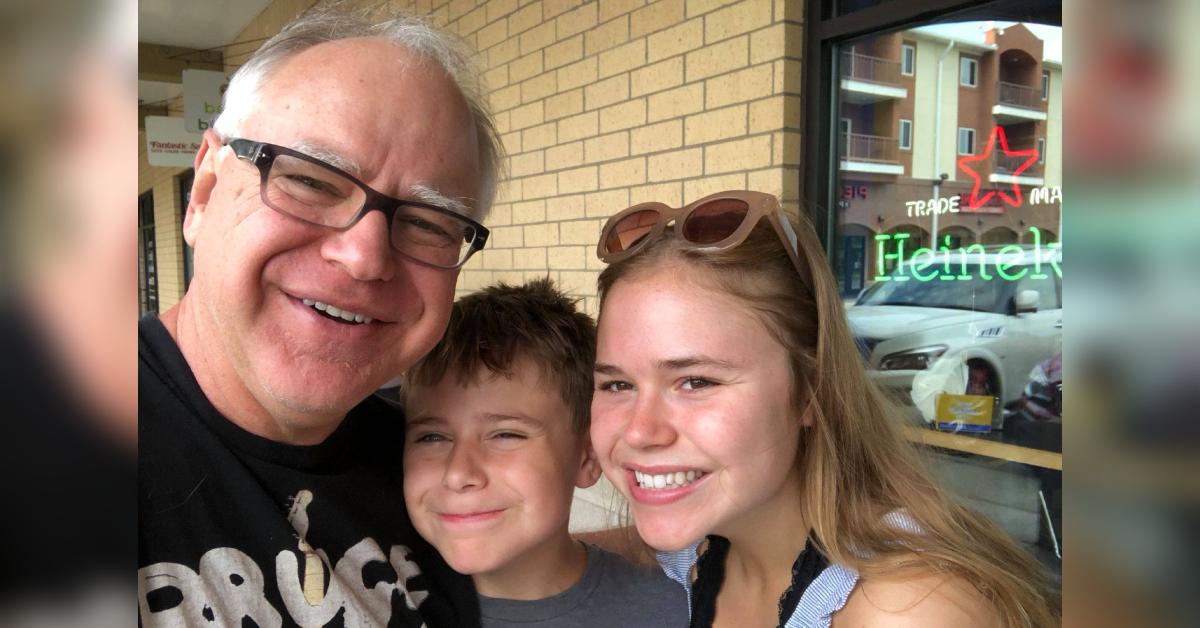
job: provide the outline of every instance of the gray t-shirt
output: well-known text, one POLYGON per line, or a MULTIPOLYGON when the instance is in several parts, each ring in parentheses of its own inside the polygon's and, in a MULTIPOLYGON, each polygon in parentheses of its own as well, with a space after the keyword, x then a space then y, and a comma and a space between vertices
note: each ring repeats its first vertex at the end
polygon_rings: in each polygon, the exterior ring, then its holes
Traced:
POLYGON ((534 626, 560 628, 639 628, 670 628, 687 626, 689 618, 687 597, 683 587, 666 577, 662 570, 651 566, 635 566, 620 556, 587 544, 587 565, 581 580, 562 593, 545 599, 529 601, 480 597, 482 628, 530 628, 534 626))

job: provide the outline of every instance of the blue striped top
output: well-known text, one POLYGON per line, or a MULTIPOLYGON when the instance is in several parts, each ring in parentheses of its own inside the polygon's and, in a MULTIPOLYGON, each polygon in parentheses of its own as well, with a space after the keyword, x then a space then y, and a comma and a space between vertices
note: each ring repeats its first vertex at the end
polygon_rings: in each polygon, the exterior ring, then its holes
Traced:
MULTIPOLYGON (((832 614, 842 609, 858 581, 859 575, 857 571, 846 566, 834 564, 824 569, 812 582, 804 592, 795 610, 784 625, 784 628, 830 628, 832 614)), ((698 542, 681 550, 668 552, 657 552, 657 558, 665 573, 685 588, 689 607, 689 617, 692 612, 692 583, 690 577, 691 569, 699 559, 698 542)), ((920 533, 922 528, 901 509, 884 515, 883 521, 898 529, 920 533)))
MULTIPOLYGON (((785 624, 785 628, 829 628, 832 615, 843 607, 858 581, 858 572, 841 565, 831 565, 822 571, 805 590, 795 610, 785 624)), ((667 576, 682 585, 686 590, 690 616, 692 600, 692 584, 689 573, 698 559, 698 543, 677 551, 656 553, 658 560, 667 576)))

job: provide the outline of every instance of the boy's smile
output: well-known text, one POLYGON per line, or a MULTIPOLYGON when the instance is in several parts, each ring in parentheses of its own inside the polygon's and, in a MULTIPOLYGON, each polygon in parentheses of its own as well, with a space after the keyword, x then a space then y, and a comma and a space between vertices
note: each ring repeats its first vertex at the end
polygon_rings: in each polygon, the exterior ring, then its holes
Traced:
POLYGON ((529 574, 544 573, 567 561, 574 547, 567 530, 574 487, 594 484, 600 472, 588 450, 586 435, 576 434, 570 428, 571 413, 556 387, 544 381, 541 372, 527 360, 516 360, 511 378, 485 371, 464 387, 452 372, 432 387, 415 386, 406 393, 408 420, 404 456, 405 500, 414 525, 456 571, 474 576, 478 590, 486 596, 505 597, 503 584, 528 580, 529 574))

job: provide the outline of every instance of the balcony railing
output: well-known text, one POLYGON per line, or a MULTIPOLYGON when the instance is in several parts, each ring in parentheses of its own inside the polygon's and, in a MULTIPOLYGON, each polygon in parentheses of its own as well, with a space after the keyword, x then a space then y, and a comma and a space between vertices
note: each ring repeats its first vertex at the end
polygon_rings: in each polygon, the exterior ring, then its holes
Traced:
MULTIPOLYGON (((1024 163, 1029 159, 1028 156, 1009 156, 999 152, 993 153, 993 173, 1011 175, 1024 163)), ((1042 165, 1036 160, 1022 172, 1019 176, 1036 177, 1040 177, 1043 173, 1042 165)), ((1012 150, 1024 150, 1013 147, 1012 150)))
POLYGON ((1031 109, 1039 109, 1040 93, 1039 89, 1018 84, 1001 81, 999 83, 999 93, 998 100, 1002 104, 1031 109))
POLYGON ((840 154, 843 159, 849 161, 884 163, 898 163, 898 138, 849 133, 841 133, 840 154))
POLYGON ((896 85, 900 84, 900 62, 856 53, 848 51, 842 51, 840 72, 842 77, 877 83, 896 85))

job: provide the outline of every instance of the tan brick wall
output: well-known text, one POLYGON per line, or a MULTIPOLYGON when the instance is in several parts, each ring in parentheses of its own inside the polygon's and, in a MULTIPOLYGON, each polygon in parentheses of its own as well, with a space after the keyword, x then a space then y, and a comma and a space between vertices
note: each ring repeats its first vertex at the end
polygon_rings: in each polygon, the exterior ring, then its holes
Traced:
MULTIPOLYGON (((391 5, 432 14, 438 23, 461 35, 478 51, 508 159, 509 179, 501 185, 496 206, 486 222, 493 232, 486 251, 472 259, 460 274, 459 294, 499 281, 518 281, 548 275, 582 299, 588 311, 596 314, 595 277, 601 267, 593 251, 604 218, 634 203, 652 200, 677 205, 725 188, 752 188, 780 195, 787 206, 796 207, 799 199, 801 61, 803 0, 399 0, 391 5)), ((236 38, 241 41, 272 35, 291 17, 313 3, 309 0, 276 0, 236 38)), ((241 62, 245 54, 227 57, 231 63, 241 62)))
POLYGON ((589 312, 596 313, 595 278, 601 266, 593 251, 604 218, 634 203, 655 200, 677 205, 725 188, 753 188, 780 195, 788 206, 797 207, 799 197, 802 0, 532 0, 452 1, 422 0, 406 6, 433 13, 438 21, 476 46, 492 92, 491 101, 509 158, 509 180, 502 185, 497 206, 487 222, 495 231, 486 253, 473 259, 464 270, 458 286, 460 294, 500 280, 519 280, 548 275, 583 300, 589 312))

